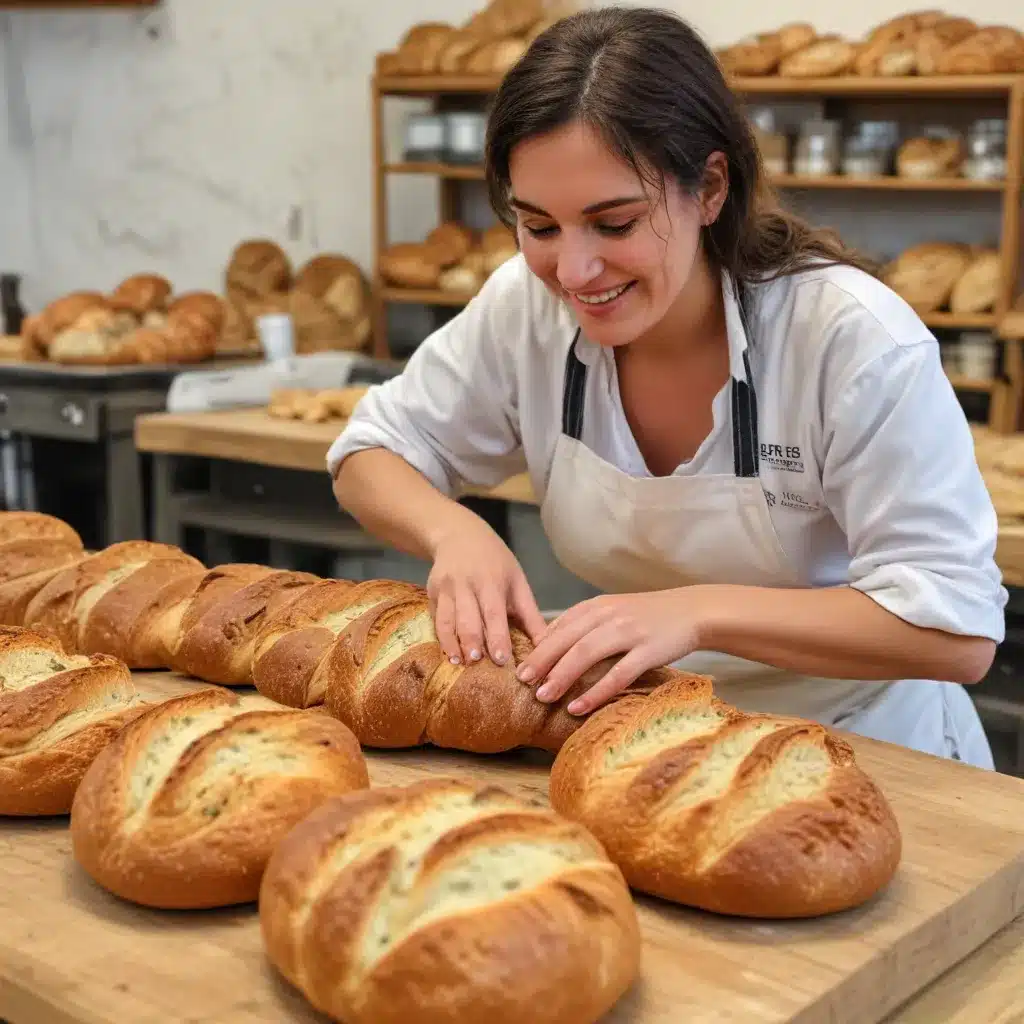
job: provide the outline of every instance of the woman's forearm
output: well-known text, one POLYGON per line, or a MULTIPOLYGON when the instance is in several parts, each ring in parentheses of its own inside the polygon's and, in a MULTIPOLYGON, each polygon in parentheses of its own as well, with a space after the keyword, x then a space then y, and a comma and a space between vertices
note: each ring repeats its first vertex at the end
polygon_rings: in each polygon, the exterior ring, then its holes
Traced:
POLYGON ((996 644, 988 638, 956 635, 912 625, 884 609, 870 597, 849 587, 797 590, 719 585, 689 587, 688 604, 695 599, 702 612, 701 644, 702 648, 772 665, 801 675, 870 680, 920 678, 963 683, 979 682, 991 666, 996 644))
POLYGON ((333 483, 333 491, 340 506, 355 518, 366 531, 410 555, 430 560, 441 537, 461 528, 469 518, 476 519, 474 513, 440 492, 419 472, 399 456, 382 447, 355 452, 343 461, 333 483))

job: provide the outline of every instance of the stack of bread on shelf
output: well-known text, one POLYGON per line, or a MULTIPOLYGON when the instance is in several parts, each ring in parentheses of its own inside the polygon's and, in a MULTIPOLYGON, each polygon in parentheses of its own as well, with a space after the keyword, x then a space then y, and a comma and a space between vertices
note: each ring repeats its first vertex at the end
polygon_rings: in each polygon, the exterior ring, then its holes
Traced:
POLYGON ((526 51, 532 41, 557 20, 571 13, 579 5, 573 0, 493 0, 459 26, 439 21, 422 22, 413 26, 405 32, 396 51, 380 54, 377 60, 377 74, 388 76, 456 74, 465 75, 504 75, 526 51))
POLYGON ((931 241, 912 246, 902 252, 881 270, 881 279, 921 315, 944 311, 960 314, 981 314, 991 312, 998 300, 1002 283, 1002 266, 999 251, 992 248, 947 241, 931 241))
POLYGON ((47 360, 63 364, 102 365, 196 363, 214 356, 224 321, 224 303, 211 292, 197 291, 174 295, 171 283, 159 274, 143 273, 125 279, 109 294, 93 291, 76 291, 60 297, 36 314, 25 318, 21 333, 23 358, 32 361, 47 360))
POLYGON ((819 33, 810 23, 789 23, 772 32, 760 33, 715 51, 726 73, 738 77, 822 78, 849 75, 876 77, 1010 73, 1024 72, 1024 33, 1013 27, 980 24, 969 18, 936 10, 912 11, 880 23, 863 38, 855 41, 833 33, 819 33))
POLYGON ((395 243, 385 247, 379 256, 379 272, 385 283, 399 288, 438 290, 469 296, 475 294, 490 274, 519 251, 514 231, 499 222, 479 233, 455 221, 447 221, 434 228, 422 243, 395 243))
POLYGON ((369 345, 371 331, 369 282, 360 267, 345 255, 321 252, 296 269, 280 245, 271 240, 255 238, 242 241, 232 251, 225 273, 226 320, 223 346, 225 350, 242 353, 260 351, 257 321, 262 314, 287 313, 293 322, 296 351, 301 354, 332 350, 361 351, 369 345))
POLYGON ((567 705, 615 660, 598 664, 557 703, 541 703, 514 672, 532 644, 514 627, 512 659, 454 664, 442 652, 425 589, 395 580, 349 581, 243 563, 207 567, 173 545, 131 540, 87 554, 68 525, 35 513, 0 513, 0 814, 70 814, 71 855, 96 883, 122 899, 158 908, 214 907, 257 900, 264 950, 272 965, 315 1006, 340 1022, 414 1021, 466 1020, 485 1004, 490 1019, 592 1024, 636 981, 644 947, 632 891, 719 913, 752 917, 808 917, 860 905, 885 888, 899 866, 903 842, 892 808, 841 737, 808 720, 743 712, 715 697, 712 679, 666 668, 651 669, 603 708, 586 717, 569 715, 567 705), (513 795, 497 784, 436 775, 411 785, 374 785, 372 749, 428 745, 488 755, 524 747, 550 752, 549 805, 513 795), (130 670, 162 667, 199 680, 191 692, 133 677, 130 670), (28 558, 21 541, 39 546, 39 560, 28 558), (438 973, 438 957, 460 970, 438 973))
POLYGON ((351 385, 346 387, 329 389, 283 388, 273 389, 266 412, 273 418, 315 423, 346 420, 350 417, 356 405, 369 389, 367 385, 351 385))

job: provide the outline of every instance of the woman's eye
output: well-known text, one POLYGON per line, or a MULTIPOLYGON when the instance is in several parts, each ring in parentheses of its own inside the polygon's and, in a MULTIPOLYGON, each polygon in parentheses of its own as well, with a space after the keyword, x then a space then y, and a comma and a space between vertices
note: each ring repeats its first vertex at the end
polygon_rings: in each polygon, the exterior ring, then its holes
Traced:
POLYGON ((612 236, 619 237, 626 235, 633 229, 637 222, 637 217, 622 224, 613 225, 609 224, 604 224, 598 225, 598 229, 601 233, 612 236))
POLYGON ((549 237, 555 233, 557 229, 555 226, 535 227, 526 226, 526 230, 534 237, 539 238, 549 237))

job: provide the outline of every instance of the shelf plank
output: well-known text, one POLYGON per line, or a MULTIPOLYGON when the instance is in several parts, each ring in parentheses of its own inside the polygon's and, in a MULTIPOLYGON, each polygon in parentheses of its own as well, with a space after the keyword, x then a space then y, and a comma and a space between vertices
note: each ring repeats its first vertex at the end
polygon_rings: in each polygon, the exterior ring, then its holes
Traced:
POLYGON ((407 161, 382 165, 383 173, 404 174, 424 174, 452 180, 483 180, 485 176, 484 167, 480 165, 458 165, 429 162, 411 162, 407 161))
MULTIPOLYGON (((1003 192, 1008 186, 1005 180, 976 180, 964 178, 923 179, 903 178, 895 176, 855 177, 842 175, 828 176, 813 176, 793 174, 776 174, 769 177, 777 187, 800 189, 853 189, 907 191, 948 191, 1003 192)), ((451 180, 483 180, 486 174, 482 165, 455 165, 438 162, 424 162, 404 161, 382 165, 383 172, 389 174, 423 174, 451 180)))
MULTIPOLYGON (((906 76, 877 78, 848 75, 825 78, 792 79, 775 76, 731 78, 730 84, 736 92, 750 95, 863 96, 891 96, 1007 95, 1017 85, 1024 82, 1024 74, 994 74, 989 75, 906 76)), ((455 74, 451 75, 377 75, 374 80, 377 89, 381 94, 408 95, 439 93, 484 93, 496 91, 502 76, 455 74)))
POLYGON ((893 175, 869 177, 857 177, 841 175, 831 176, 805 176, 794 174, 777 174, 770 176, 771 183, 781 188, 808 189, 852 189, 906 191, 910 192, 931 191, 1001 192, 1007 189, 1008 183, 1004 180, 976 180, 963 178, 920 179, 904 178, 893 175))
POLYGON ((446 306, 462 306, 469 302, 473 295, 460 292, 428 289, 416 289, 392 287, 384 287, 380 289, 380 297, 386 301, 403 303, 446 306))
POLYGON ((947 312, 933 312, 924 315, 922 319, 927 326, 958 329, 994 329, 996 325, 996 316, 991 313, 969 314, 962 314, 947 312))
POLYGON ((992 394, 1002 382, 996 379, 975 379, 955 374, 948 375, 951 385, 957 390, 992 394))

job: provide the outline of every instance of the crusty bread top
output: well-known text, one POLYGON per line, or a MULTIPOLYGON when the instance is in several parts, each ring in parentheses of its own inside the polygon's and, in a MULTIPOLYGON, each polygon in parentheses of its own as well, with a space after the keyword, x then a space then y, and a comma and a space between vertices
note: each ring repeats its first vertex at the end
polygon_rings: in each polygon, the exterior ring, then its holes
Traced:
POLYGON ((599 1018, 633 980, 639 965, 640 939, 635 907, 619 872, 590 833, 539 805, 517 799, 497 787, 439 777, 403 787, 375 788, 328 801, 292 830, 275 849, 264 875, 260 896, 260 915, 266 949, 273 962, 317 1007, 354 1024, 380 1020, 481 1023, 493 1019, 587 1024, 599 1018))
POLYGON ((157 906, 210 906, 255 899, 264 865, 280 835, 326 798, 369 785, 367 766, 352 732, 322 713, 289 710, 258 695, 238 695, 215 687, 173 698, 146 711, 94 760, 75 796, 71 824, 75 855, 95 879, 122 897, 157 906))
POLYGON ((83 546, 80 536, 74 528, 59 518, 44 513, 17 511, 0 511, 0 544, 16 540, 60 541, 69 544, 76 544, 80 550, 83 546))
MULTIPOLYGON (((25 614, 25 625, 55 635, 67 650, 81 650, 91 617, 95 609, 104 618, 104 635, 113 631, 119 617, 134 611, 134 597, 128 606, 123 605, 116 591, 137 572, 144 569, 152 562, 162 562, 169 572, 172 565, 197 567, 202 565, 175 546, 146 541, 127 541, 114 544, 60 572, 39 591, 29 604, 25 614), (107 616, 101 606, 109 594, 113 615, 107 616)), ((100 634, 94 634, 91 638, 94 642, 100 634)))
POLYGON ((33 537, 0 542, 0 583, 53 568, 68 566, 79 561, 86 556, 80 540, 67 538, 43 538, 33 537))
POLYGON ((67 655, 56 638, 18 627, 0 627, 0 757, 22 756, 52 747, 74 734, 139 703, 130 673, 124 664, 111 657, 67 655))
POLYGON ((567 741, 555 759, 549 782, 552 806, 592 829, 634 886, 664 897, 723 912, 789 917, 828 912, 861 902, 891 878, 900 859, 900 831, 891 807, 875 784, 857 765, 850 744, 820 724, 803 719, 743 712, 715 697, 711 678, 673 671, 673 678, 647 695, 626 695, 594 713, 567 741))

